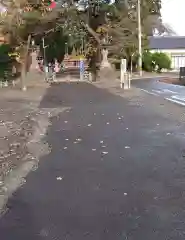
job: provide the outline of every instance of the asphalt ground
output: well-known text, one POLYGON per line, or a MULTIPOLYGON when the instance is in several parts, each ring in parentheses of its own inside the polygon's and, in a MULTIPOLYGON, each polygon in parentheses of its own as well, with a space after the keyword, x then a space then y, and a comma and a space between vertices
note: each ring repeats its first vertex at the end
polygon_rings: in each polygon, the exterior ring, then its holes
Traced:
POLYGON ((139 90, 132 97, 132 91, 127 97, 116 95, 102 87, 98 88, 88 83, 64 83, 50 86, 39 107, 50 109, 65 107, 66 111, 50 118, 50 125, 44 139, 51 147, 51 152, 40 160, 38 169, 30 173, 26 179, 26 183, 19 188, 8 201, 7 211, 0 220, 0 233, 1 239, 10 240, 17 240, 21 239, 32 240, 46 239, 51 240, 120 240, 127 239, 131 240, 156 239, 184 240, 185 234, 185 205, 184 198, 185 180, 184 141, 185 137, 184 132, 185 126, 183 108, 161 98, 147 94, 139 90))

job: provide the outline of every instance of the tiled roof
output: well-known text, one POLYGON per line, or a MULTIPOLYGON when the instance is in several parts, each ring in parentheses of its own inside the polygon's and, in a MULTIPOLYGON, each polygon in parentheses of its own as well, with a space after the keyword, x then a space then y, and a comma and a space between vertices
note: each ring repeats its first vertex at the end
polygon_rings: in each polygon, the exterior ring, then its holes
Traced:
POLYGON ((149 48, 152 49, 185 49, 185 36, 156 36, 154 37, 150 37, 149 40, 149 48))

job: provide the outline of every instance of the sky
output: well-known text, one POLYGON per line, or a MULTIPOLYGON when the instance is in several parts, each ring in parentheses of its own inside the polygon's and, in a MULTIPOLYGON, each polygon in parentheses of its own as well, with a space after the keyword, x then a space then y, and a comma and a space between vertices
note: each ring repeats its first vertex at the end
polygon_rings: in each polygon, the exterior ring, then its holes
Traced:
POLYGON ((163 22, 166 23, 168 23, 174 30, 178 35, 182 35, 185 36, 185 0, 162 0, 162 10, 161 10, 163 22))

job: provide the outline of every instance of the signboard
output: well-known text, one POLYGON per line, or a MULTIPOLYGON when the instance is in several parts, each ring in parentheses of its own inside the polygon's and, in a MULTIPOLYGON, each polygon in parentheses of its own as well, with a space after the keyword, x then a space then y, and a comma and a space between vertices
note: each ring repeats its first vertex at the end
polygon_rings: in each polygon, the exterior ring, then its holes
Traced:
POLYGON ((84 73, 85 69, 84 60, 81 59, 80 62, 80 72, 84 73))

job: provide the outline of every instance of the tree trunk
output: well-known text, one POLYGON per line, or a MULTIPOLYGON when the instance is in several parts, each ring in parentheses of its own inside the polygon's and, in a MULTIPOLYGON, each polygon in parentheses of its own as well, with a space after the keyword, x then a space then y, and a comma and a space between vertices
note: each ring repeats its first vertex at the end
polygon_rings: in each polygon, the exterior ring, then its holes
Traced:
POLYGON ((101 41, 98 35, 88 24, 84 24, 85 27, 90 34, 91 35, 92 35, 97 42, 97 43, 101 44, 101 41))
POLYGON ((28 58, 30 45, 31 39, 31 35, 29 35, 28 38, 26 47, 23 48, 23 57, 21 61, 21 78, 20 76, 21 83, 21 87, 22 91, 26 91, 27 90, 26 83, 26 76, 28 68, 28 58))
POLYGON ((92 82, 96 82, 97 78, 97 71, 96 62, 94 62, 92 68, 91 75, 92 73, 92 82))
POLYGON ((25 63, 23 63, 21 69, 21 74, 20 78, 21 82, 21 89, 22 91, 26 91, 27 89, 25 82, 26 78, 25 63))
POLYGON ((90 64, 89 65, 90 69, 91 77, 92 82, 96 82, 97 74, 97 69, 95 57, 93 56, 90 60, 90 64))

